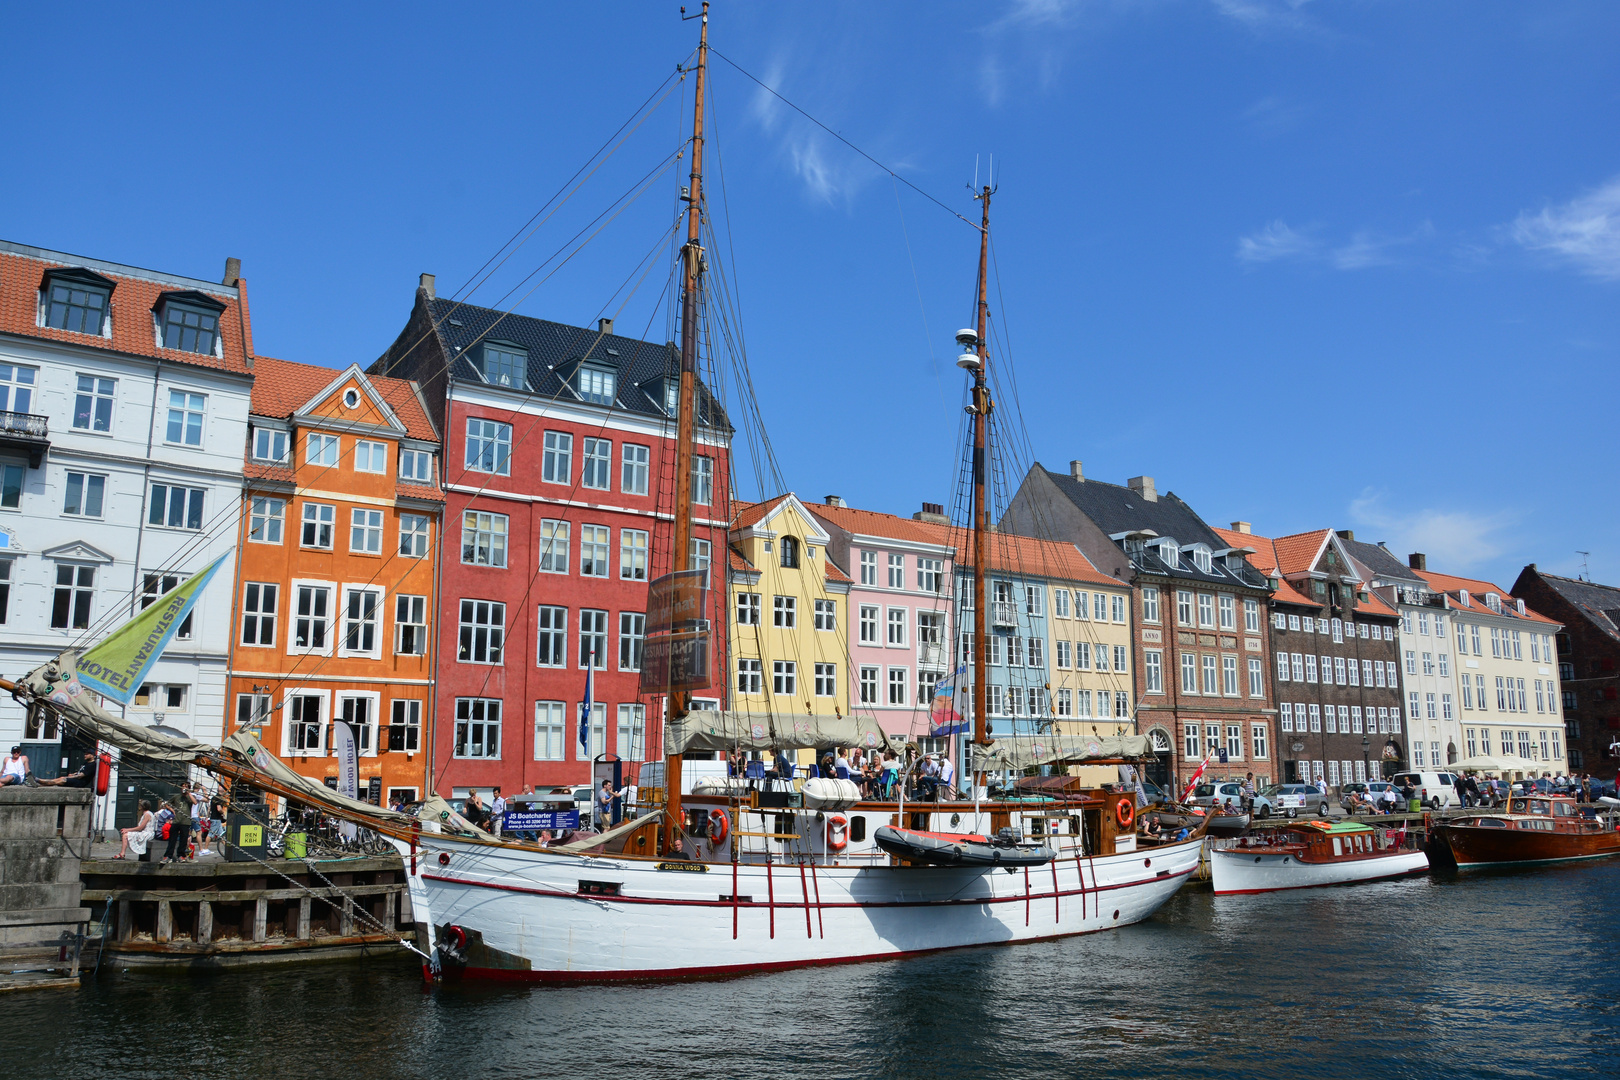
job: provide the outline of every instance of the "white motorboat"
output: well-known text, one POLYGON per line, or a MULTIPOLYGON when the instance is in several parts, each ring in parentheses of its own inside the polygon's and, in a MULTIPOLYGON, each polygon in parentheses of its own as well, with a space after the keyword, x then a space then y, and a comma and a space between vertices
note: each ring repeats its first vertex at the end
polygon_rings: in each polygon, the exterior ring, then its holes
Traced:
POLYGON ((1408 845, 1404 830, 1383 830, 1352 822, 1308 821, 1256 832, 1219 845, 1210 852, 1211 877, 1216 895, 1248 894, 1379 880, 1427 871, 1429 863, 1426 853, 1408 845))

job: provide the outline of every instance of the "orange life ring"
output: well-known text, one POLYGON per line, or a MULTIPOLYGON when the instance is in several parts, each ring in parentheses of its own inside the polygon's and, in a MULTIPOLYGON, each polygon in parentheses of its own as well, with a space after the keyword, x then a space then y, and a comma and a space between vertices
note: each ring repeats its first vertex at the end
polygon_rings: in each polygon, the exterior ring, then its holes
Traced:
POLYGON ((708 819, 708 834, 711 845, 718 847, 725 842, 729 834, 729 817, 725 812, 719 809, 714 809, 709 812, 708 819))
POLYGON ((1135 810, 1133 802, 1127 799, 1119 801, 1116 805, 1116 819, 1121 829, 1130 829, 1135 821, 1135 810))
POLYGON ((844 815, 832 814, 827 816, 826 835, 826 843, 829 851, 840 852, 846 848, 848 841, 848 820, 844 815))

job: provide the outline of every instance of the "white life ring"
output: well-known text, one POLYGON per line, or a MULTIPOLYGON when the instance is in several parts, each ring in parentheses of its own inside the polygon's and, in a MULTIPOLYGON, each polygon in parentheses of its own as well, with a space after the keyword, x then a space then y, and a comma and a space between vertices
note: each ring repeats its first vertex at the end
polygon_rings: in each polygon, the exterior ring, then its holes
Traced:
POLYGON ((841 852, 846 848, 848 841, 848 820, 843 814, 829 814, 826 820, 826 845, 828 850, 832 852, 841 852))

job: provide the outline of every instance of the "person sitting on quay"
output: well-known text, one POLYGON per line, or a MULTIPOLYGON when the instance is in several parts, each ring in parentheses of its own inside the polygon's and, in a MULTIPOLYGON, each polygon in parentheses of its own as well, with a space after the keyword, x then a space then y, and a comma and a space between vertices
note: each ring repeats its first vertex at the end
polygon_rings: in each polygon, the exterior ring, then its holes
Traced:
POLYGON ((132 853, 138 858, 146 853, 148 845, 155 834, 155 820, 149 800, 138 800, 138 820, 136 826, 120 829, 121 839, 120 851, 112 858, 124 859, 128 853, 132 853))
POLYGON ((85 752, 83 761, 75 772, 58 777, 38 781, 38 786, 62 786, 78 788, 93 786, 96 770, 96 753, 92 750, 85 752))
POLYGON ((31 768, 29 760, 23 753, 20 745, 11 747, 11 754, 0 767, 0 786, 29 784, 31 777, 31 768))

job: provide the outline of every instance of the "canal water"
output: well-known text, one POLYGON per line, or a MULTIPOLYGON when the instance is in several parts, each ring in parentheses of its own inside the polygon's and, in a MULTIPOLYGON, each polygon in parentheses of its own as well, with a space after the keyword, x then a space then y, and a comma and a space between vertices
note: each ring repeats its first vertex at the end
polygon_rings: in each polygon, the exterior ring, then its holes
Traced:
POLYGON ((1620 861, 1549 869, 1427 876, 1400 882, 1255 897, 1217 898, 1189 888, 1143 925, 1084 938, 696 984, 558 989, 452 988, 424 991, 412 966, 325 966, 229 975, 105 977, 83 992, 34 993, 0 1000, 1 1080, 29 1078, 320 1078, 326 1080, 697 1077, 834 1078, 1218 1077, 1236 1080, 1585 1077, 1620 1074, 1620 861))

